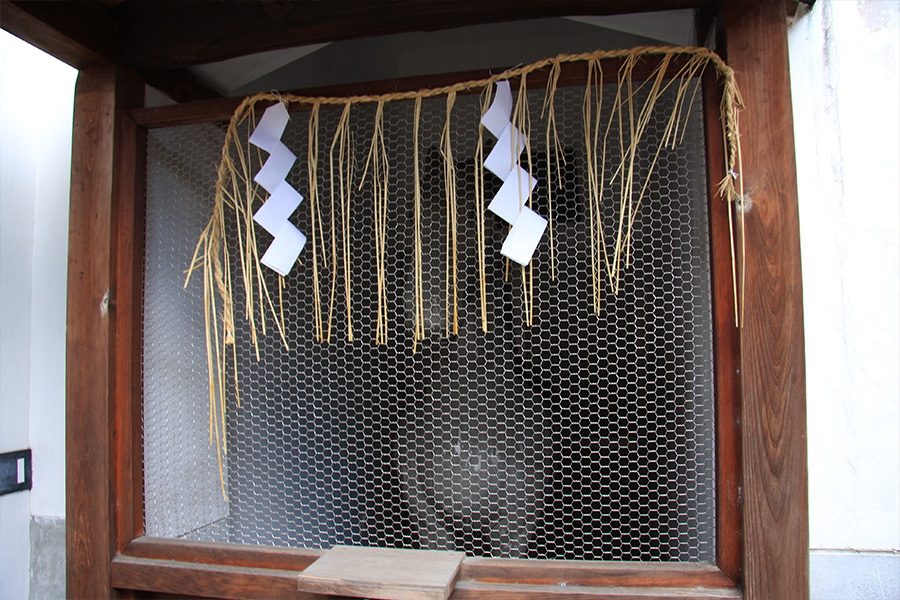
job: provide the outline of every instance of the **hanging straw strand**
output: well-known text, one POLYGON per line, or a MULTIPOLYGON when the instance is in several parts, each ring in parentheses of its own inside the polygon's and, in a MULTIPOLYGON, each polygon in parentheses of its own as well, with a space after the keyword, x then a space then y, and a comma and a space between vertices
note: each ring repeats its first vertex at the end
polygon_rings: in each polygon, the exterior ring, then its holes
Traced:
POLYGON ((317 231, 321 231, 321 218, 317 219, 318 213, 318 186, 317 182, 319 103, 314 103, 309 116, 308 127, 308 155, 309 201, 311 225, 310 244, 312 253, 313 281, 314 333, 314 337, 317 342, 324 342, 324 336, 320 289, 320 282, 318 266, 317 231))
POLYGON ((414 240, 415 249, 414 253, 415 323, 413 353, 416 354, 418 341, 424 339, 423 273, 422 267, 421 194, 419 156, 419 129, 422 101, 422 97, 416 97, 414 108, 413 133, 414 163, 414 240))
MULTIPOLYGON (((485 202, 484 179, 484 127, 479 120, 478 135, 478 143, 476 149, 475 165, 476 187, 476 220, 478 253, 480 300, 482 331, 488 333, 487 291, 485 248, 485 202)), ((482 95, 481 117, 487 112, 491 104, 493 87, 486 86, 482 95)))
POLYGON ((458 320, 457 246, 457 209, 456 174, 453 159, 451 139, 451 121, 452 111, 456 98, 456 91, 451 89, 447 96, 445 120, 443 132, 441 138, 441 153, 444 160, 444 173, 447 227, 445 300, 446 308, 446 335, 458 335, 459 331, 458 320), (451 286, 452 288, 452 312, 451 308, 451 286))
POLYGON ((555 107, 555 96, 561 69, 560 62, 553 62, 547 84, 541 118, 546 118, 545 145, 547 157, 546 161, 547 179, 548 221, 550 252, 551 280, 556 280, 556 266, 553 217, 553 192, 554 182, 553 171, 551 167, 551 128, 553 132, 553 149, 552 156, 555 160, 555 170, 557 182, 561 190, 563 186, 562 172, 560 168, 562 154, 561 149, 561 143, 557 127, 555 107))

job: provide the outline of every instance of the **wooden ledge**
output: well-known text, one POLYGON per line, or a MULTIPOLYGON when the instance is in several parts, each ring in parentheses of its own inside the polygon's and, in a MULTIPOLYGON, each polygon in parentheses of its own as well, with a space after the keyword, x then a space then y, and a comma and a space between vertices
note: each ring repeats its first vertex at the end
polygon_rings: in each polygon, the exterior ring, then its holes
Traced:
POLYGON ((298 589, 305 592, 356 597, 375 597, 386 600, 448 600, 459 574, 465 553, 459 552, 356 547, 338 545, 332 548, 298 576, 298 589))

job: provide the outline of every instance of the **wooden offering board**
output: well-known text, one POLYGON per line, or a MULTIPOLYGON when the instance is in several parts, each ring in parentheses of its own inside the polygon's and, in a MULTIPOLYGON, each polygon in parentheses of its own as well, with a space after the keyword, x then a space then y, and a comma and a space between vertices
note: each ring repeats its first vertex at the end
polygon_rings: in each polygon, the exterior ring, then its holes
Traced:
POLYGON ((298 589, 305 592, 395 600, 446 600, 450 595, 460 571, 465 552, 454 552, 354 547, 340 545, 332 548, 299 575, 298 589))

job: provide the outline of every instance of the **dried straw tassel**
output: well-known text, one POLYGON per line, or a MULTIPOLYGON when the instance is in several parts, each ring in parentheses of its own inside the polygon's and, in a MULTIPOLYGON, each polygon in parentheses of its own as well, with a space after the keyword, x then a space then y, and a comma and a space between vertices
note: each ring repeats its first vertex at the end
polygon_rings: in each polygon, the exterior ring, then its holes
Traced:
POLYGON ((338 185, 337 194, 340 200, 341 210, 341 237, 343 249, 343 272, 346 302, 346 313, 348 332, 348 340, 353 341, 350 307, 350 277, 348 215, 347 209, 348 195, 351 183, 349 181, 350 177, 345 167, 348 162, 349 144, 349 119, 351 104, 347 103, 344 107, 329 150, 329 181, 331 201, 332 249, 333 274, 332 283, 332 292, 329 310, 329 323, 327 341, 331 341, 332 317, 335 301, 338 266, 335 220, 337 212, 334 199, 336 178, 338 185), (334 154, 336 145, 338 150, 338 178, 334 174, 334 154))
POLYGON ((387 213, 388 187, 388 162, 383 130, 384 126, 384 101, 378 101, 372 139, 369 152, 360 185, 363 186, 370 164, 372 169, 373 203, 374 227, 376 254, 377 292, 376 344, 387 343, 386 271, 385 258, 386 217, 387 213))
MULTIPOLYGON (((527 74, 523 73, 520 80, 516 103, 513 111, 512 124, 520 131, 520 136, 513 136, 511 140, 517 145, 510 149, 514 164, 524 149, 528 163, 528 182, 533 178, 533 163, 531 153, 531 146, 528 142, 530 135, 530 114, 527 97, 527 74), (523 149, 519 144, 525 144, 523 149)), ((529 291, 529 278, 533 278, 533 269, 521 265, 524 314, 525 325, 530 327, 533 323, 533 295, 529 291)), ((519 207, 520 211, 531 199, 531 185, 525 186, 528 191, 528 197, 522 197, 522 186, 519 184, 519 207)))
POLYGON ((447 227, 446 248, 446 269, 445 292, 446 318, 446 335, 458 335, 459 331, 458 320, 457 246, 457 199, 455 166, 453 161, 450 126, 452 111, 456 98, 456 92, 452 90, 447 94, 445 121, 441 139, 441 153, 444 160, 444 173, 447 227), (452 286, 452 318, 451 313, 451 284, 452 286))
POLYGON ((550 248, 551 280, 556 280, 556 265, 553 214, 553 201, 554 171, 559 187, 563 188, 562 172, 560 168, 562 153, 557 125, 555 107, 555 95, 561 70, 560 62, 554 61, 552 65, 548 80, 541 116, 546 119, 545 145, 547 156, 547 187, 548 209, 548 223, 550 248), (551 128, 553 132, 553 150, 551 155, 551 128), (551 165, 551 156, 555 159, 555 172, 551 165))
POLYGON ((317 238, 321 238, 321 218, 318 203, 318 180, 317 176, 318 156, 319 104, 315 103, 311 109, 308 122, 308 144, 307 149, 308 163, 310 222, 310 243, 312 255, 313 279, 314 338, 318 342, 324 342, 324 330, 320 290, 319 264, 317 244, 317 238))
POLYGON ((419 131, 422 99, 419 95, 415 100, 413 125, 414 171, 414 226, 415 248, 414 252, 415 322, 413 353, 417 351, 418 341, 424 339, 424 314, 423 291, 423 271, 422 267, 421 196, 419 153, 419 131))
MULTIPOLYGON (((476 226, 477 232, 480 304, 482 331, 487 334, 488 330, 486 280, 485 241, 485 201, 484 178, 484 127, 479 120, 478 133, 478 144, 476 148, 475 166, 476 188, 476 226)), ((482 95, 481 116, 483 117, 491 105, 493 86, 489 85, 484 88, 482 95)))
POLYGON ((352 317, 351 270, 350 254, 349 207, 350 195, 352 188, 352 174, 350 116, 352 104, 348 102, 344 106, 335 137, 338 142, 338 167, 340 188, 341 210, 341 220, 345 298, 348 341, 354 342, 352 317))
POLYGON ((382 110, 382 114, 379 119, 379 133, 380 153, 382 161, 382 197, 381 232, 380 236, 381 244, 380 250, 381 272, 381 292, 380 303, 382 315, 382 342, 387 344, 388 334, 387 282, 386 244, 387 232, 387 222, 390 176, 387 149, 384 137, 384 119, 382 110))
MULTIPOLYGON (((599 107, 603 97, 597 96, 602 93, 602 73, 597 72, 599 68, 597 61, 589 60, 583 106, 583 129, 585 137, 585 156, 588 181, 588 195, 589 233, 591 248, 590 258, 592 282, 592 300, 594 313, 599 315, 602 280, 601 269, 601 254, 605 248, 602 238, 602 224, 599 211, 600 197, 603 188, 599 179, 597 149, 599 130, 599 107), (595 115, 595 105, 598 109, 595 115)), ((600 169, 604 166, 601 160, 600 169)))

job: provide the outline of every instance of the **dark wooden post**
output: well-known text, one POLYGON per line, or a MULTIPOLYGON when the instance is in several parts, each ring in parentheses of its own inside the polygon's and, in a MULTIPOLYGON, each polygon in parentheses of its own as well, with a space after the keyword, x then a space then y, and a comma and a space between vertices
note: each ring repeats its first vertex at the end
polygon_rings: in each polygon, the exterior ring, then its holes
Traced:
POLYGON ((116 142, 123 118, 123 109, 142 103, 143 87, 112 66, 85 70, 79 73, 75 91, 69 235, 66 413, 67 500, 67 594, 76 598, 108 598, 114 596, 110 576, 110 563, 117 547, 116 530, 117 478, 114 423, 115 413, 111 393, 115 385, 116 331, 111 318, 115 313, 116 293, 116 228, 118 205, 119 146, 116 142))
POLYGON ((746 313, 741 338, 742 425, 743 441, 743 520, 744 542, 743 578, 745 597, 751 600, 803 599, 809 596, 807 462, 804 344, 798 209, 785 9, 783 0, 729 0, 725 2, 724 21, 728 63, 734 68, 746 105, 740 119, 746 202, 746 313))

